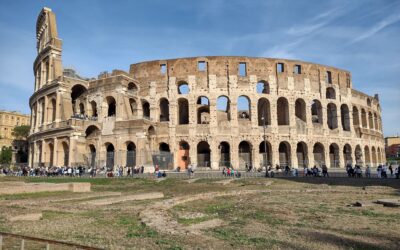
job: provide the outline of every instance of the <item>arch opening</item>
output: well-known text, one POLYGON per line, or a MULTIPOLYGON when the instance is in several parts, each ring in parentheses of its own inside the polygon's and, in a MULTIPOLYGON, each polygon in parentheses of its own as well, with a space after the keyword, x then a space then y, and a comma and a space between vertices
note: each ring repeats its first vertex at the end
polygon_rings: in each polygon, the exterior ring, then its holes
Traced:
POLYGON ((350 118, 349 109, 347 105, 346 104, 342 104, 341 107, 341 121, 342 129, 345 131, 350 131, 350 118))
POLYGON ((297 143, 296 153, 298 162, 298 168, 301 168, 308 167, 308 161, 309 163, 308 156, 308 152, 307 145, 305 142, 301 141, 302 142, 297 143))
POLYGON ((211 152, 209 144, 205 141, 202 141, 198 143, 197 148, 197 163, 198 167, 211 167, 210 160, 211 152))
POLYGON ((112 117, 116 116, 116 102, 114 98, 115 97, 109 96, 107 98, 106 96, 106 101, 108 106, 107 107, 107 115, 108 117, 112 117))
POLYGON ((315 143, 313 149, 314 161, 314 165, 316 165, 318 167, 322 167, 323 164, 325 164, 325 155, 324 146, 320 143, 315 143))
POLYGON ((252 161, 252 147, 250 143, 246 141, 241 141, 238 147, 239 157, 239 168, 243 169, 247 167, 251 167, 253 166, 252 161))
POLYGON ((230 100, 228 97, 224 96, 219 96, 217 99, 217 118, 218 124, 229 122, 231 119, 231 114, 230 116, 231 111, 230 110, 230 100))
POLYGON ((241 120, 251 120, 251 104, 250 100, 247 96, 241 95, 243 96, 239 96, 237 101, 238 111, 238 119, 241 120))
POLYGON ((336 93, 334 88, 330 87, 329 86, 326 90, 326 99, 336 99, 336 93))
POLYGON ((209 124, 210 122, 210 103, 208 98, 204 96, 200 96, 197 100, 197 123, 200 124, 209 124))
POLYGON ((287 166, 291 166, 291 148, 289 143, 285 141, 279 144, 278 153, 279 151, 279 164, 282 169, 283 166, 283 168, 287 166))
POLYGON ((283 97, 280 97, 277 102, 277 110, 278 126, 281 125, 289 125, 289 105, 287 99, 283 97))
POLYGON ((338 145, 334 143, 332 143, 329 147, 329 153, 330 167, 332 168, 336 168, 340 167, 340 163, 339 158, 340 157, 339 152, 340 152, 339 149, 338 145))
POLYGON ((189 92, 190 92, 188 83, 184 81, 182 81, 178 83, 178 94, 189 94, 189 92))
POLYGON ((317 100, 313 100, 312 105, 311 103, 311 107, 312 123, 315 124, 322 124, 323 122, 323 118, 322 107, 321 102, 317 100))
POLYGON ((224 141, 220 143, 218 147, 220 155, 219 166, 222 167, 230 167, 231 165, 230 148, 230 144, 227 142, 224 141))
POLYGON ((270 87, 268 82, 264 81, 259 81, 256 86, 256 92, 260 94, 270 94, 270 87))
POLYGON ((150 105, 146 100, 142 100, 142 107, 143 115, 143 119, 150 119, 150 105))
POLYGON ((260 98, 258 101, 258 106, 257 104, 258 112, 258 124, 259 126, 263 126, 265 121, 265 125, 271 125, 271 118, 270 103, 268 99, 264 98, 260 98))
POLYGON ((169 121, 169 102, 166 98, 162 98, 159 103, 160 115, 159 120, 160 118, 160 122, 164 122, 169 121))
POLYGON ((328 124, 328 128, 332 130, 336 129, 338 126, 337 113, 337 109, 335 104, 333 103, 329 103, 327 106, 328 119, 327 124, 328 124))
POLYGON ((349 144, 345 144, 345 147, 344 145, 343 150, 344 162, 347 167, 347 165, 351 165, 353 164, 352 151, 351 146, 349 144))
POLYGON ((189 124, 189 105, 188 100, 184 98, 180 98, 179 100, 178 98, 178 124, 189 124))
POLYGON ((187 169, 190 163, 190 148, 189 144, 185 141, 181 141, 179 142, 178 161, 178 165, 180 168, 181 169, 187 169))
POLYGON ((132 142, 128 142, 126 148, 126 167, 132 167, 136 166, 136 145, 132 142))
POLYGON ((272 166, 272 149, 271 144, 267 141, 262 141, 259 145, 260 162, 260 166, 264 167, 271 166, 272 166))

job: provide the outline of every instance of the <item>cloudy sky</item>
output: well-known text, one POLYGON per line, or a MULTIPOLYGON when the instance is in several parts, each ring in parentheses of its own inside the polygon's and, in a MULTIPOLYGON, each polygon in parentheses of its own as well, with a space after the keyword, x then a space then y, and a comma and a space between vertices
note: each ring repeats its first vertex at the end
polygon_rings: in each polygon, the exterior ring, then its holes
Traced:
POLYGON ((379 93, 383 114, 384 134, 388 136, 400 133, 400 0, 336 0, 332 1, 310 0, 298 0, 288 1, 216 0, 188 1, 184 0, 108 1, 94 0, 76 1, 46 1, 0 0, 0 109, 15 110, 29 113, 28 98, 32 94, 34 82, 32 66, 35 56, 35 24, 37 16, 43 6, 48 6, 56 13, 59 35, 63 42, 63 63, 65 67, 72 67, 85 77, 96 77, 99 72, 118 68, 128 70, 130 64, 146 60, 209 55, 233 55, 274 57, 303 60, 338 67, 352 72, 353 85, 356 89, 371 95, 379 93))

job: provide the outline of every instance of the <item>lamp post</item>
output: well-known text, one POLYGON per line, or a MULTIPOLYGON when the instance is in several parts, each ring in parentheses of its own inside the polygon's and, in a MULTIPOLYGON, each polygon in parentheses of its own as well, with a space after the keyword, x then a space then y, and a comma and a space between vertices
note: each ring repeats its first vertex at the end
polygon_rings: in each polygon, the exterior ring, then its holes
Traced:
POLYGON ((268 171, 266 164, 266 153, 267 149, 266 142, 266 124, 264 114, 261 119, 262 119, 263 123, 263 135, 264 149, 263 160, 264 167, 266 168, 266 176, 269 176, 268 171))

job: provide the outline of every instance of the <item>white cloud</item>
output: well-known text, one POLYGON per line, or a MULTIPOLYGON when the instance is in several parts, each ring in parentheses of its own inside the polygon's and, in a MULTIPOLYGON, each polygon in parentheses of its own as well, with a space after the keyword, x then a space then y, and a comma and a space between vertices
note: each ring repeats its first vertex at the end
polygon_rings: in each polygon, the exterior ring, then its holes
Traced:
POLYGON ((361 41, 370 37, 374 35, 380 31, 388 26, 400 21, 400 13, 396 13, 385 18, 379 22, 374 25, 370 28, 355 38, 353 39, 352 43, 355 43, 361 41))

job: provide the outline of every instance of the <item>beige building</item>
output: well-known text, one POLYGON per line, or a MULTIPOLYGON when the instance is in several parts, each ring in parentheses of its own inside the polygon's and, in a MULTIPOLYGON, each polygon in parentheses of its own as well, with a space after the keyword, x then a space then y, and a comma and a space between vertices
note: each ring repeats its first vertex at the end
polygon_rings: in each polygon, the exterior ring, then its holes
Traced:
POLYGON ((4 111, 0 110, 0 149, 4 147, 11 147, 12 145, 13 140, 15 139, 12 134, 14 127, 24 125, 29 125, 30 120, 30 116, 28 115, 12 111, 4 111))
POLYGON ((388 136, 390 137, 385 137, 385 143, 386 147, 389 147, 395 144, 400 144, 400 136, 388 136))
POLYGON ((346 163, 377 165, 385 160, 379 99, 353 89, 350 72, 332 67, 306 62, 282 59, 239 57, 202 57, 152 61, 132 64, 128 73, 117 69, 110 73, 104 72, 96 78, 84 79, 71 70, 62 70, 62 41, 58 38, 55 15, 50 9, 45 8, 40 13, 36 26, 38 55, 34 63, 35 79, 35 90, 30 99, 32 114, 30 142, 30 165, 76 165, 81 164, 111 167, 117 165, 159 165, 164 168, 186 167, 191 163, 200 167, 210 167, 214 169, 231 164, 236 168, 244 168, 246 164, 258 167, 265 164, 277 164, 299 167, 325 164, 329 167, 344 167, 346 163))

